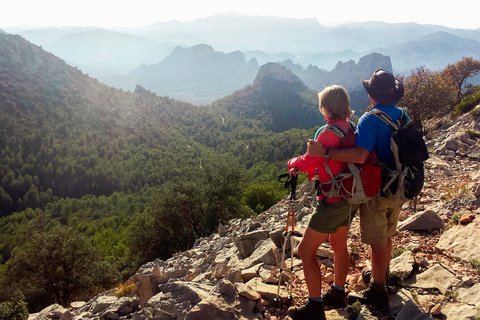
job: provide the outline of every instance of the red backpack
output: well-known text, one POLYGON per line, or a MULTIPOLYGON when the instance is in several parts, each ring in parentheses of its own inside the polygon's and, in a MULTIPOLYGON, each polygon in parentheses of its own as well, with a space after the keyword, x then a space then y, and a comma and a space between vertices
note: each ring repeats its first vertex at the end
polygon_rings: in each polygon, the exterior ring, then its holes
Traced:
MULTIPOLYGON (((351 204, 359 204, 364 203, 378 195, 380 190, 381 182, 381 168, 377 158, 376 153, 372 151, 365 162, 361 164, 346 163, 345 169, 339 174, 334 177, 326 161, 324 163, 325 169, 332 179, 328 182, 320 183, 316 193, 323 195, 328 198, 342 198, 347 202, 351 204)), ((350 148, 355 146, 355 127, 351 122, 352 130, 346 133, 336 126, 331 124, 326 125, 325 130, 330 130, 341 139, 339 148, 350 148)))

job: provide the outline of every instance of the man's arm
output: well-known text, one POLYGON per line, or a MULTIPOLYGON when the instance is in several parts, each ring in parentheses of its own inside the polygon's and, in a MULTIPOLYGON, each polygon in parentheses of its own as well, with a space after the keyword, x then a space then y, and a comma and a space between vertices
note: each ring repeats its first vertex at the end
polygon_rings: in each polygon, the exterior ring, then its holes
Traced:
MULTIPOLYGON (((342 162, 359 163, 364 163, 368 157, 369 151, 363 148, 359 147, 352 147, 354 148, 332 149, 328 149, 328 154, 329 158, 333 160, 342 162)), ((308 140, 307 153, 312 156, 325 156, 325 148, 318 142, 312 139, 308 140)))

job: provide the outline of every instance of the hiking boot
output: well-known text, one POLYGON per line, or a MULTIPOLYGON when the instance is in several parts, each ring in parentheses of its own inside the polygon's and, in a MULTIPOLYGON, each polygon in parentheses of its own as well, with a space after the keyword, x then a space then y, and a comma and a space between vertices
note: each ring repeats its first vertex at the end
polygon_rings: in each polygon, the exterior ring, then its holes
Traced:
POLYGON ((290 317, 294 320, 326 320, 326 316, 324 311, 324 307, 322 302, 318 302, 314 300, 309 299, 305 305, 299 308, 291 309, 289 313, 290 317))
POLYGON ((348 301, 351 305, 356 301, 369 306, 379 312, 383 314, 390 314, 389 300, 389 296, 387 290, 385 286, 372 283, 367 289, 359 292, 353 292, 349 293, 348 297, 348 301))
POLYGON ((346 308, 347 306, 347 298, 346 293, 344 290, 340 290, 332 286, 331 286, 329 290, 322 296, 325 309, 329 310, 332 309, 346 308))
MULTIPOLYGON (((389 273, 387 273, 386 278, 387 290, 389 294, 395 294, 398 290, 400 286, 401 286, 400 281, 397 277, 393 276, 389 273)), ((366 267, 362 269, 361 274, 363 282, 368 286, 372 281, 372 272, 370 268, 366 267)))

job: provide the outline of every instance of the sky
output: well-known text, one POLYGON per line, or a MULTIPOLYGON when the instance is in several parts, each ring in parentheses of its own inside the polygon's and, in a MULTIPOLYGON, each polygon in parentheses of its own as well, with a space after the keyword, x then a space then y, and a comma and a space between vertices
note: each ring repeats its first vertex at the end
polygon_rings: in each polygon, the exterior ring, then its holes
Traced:
POLYGON ((478 16, 480 9, 480 0, 395 0, 269 0, 137 0, 131 1, 119 0, 115 1, 95 0, 4 0, 1 5, 0 16, 0 28, 27 26, 37 27, 58 26, 136 27, 143 26, 157 22, 173 20, 188 21, 221 13, 233 12, 254 15, 264 15, 295 18, 315 18, 323 25, 329 26, 350 22, 378 21, 393 22, 416 22, 422 24, 437 24, 454 28, 475 29, 480 28, 480 20, 478 16))

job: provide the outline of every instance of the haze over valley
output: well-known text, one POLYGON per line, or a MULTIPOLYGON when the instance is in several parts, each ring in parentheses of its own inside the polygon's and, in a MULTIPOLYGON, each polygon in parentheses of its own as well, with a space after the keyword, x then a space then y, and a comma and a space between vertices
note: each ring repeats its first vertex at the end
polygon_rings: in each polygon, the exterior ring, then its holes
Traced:
MULTIPOLYGON (((424 25, 416 23, 395 23, 377 22, 347 23, 335 26, 323 26, 317 19, 297 19, 227 13, 185 22, 173 21, 156 23, 145 27, 106 29, 91 27, 70 27, 37 29, 5 28, 7 32, 17 33, 108 85, 131 91, 138 84, 158 94, 197 104, 207 104, 251 84, 260 66, 268 62, 296 65, 294 72, 303 79, 312 90, 319 90, 332 79, 331 75, 324 78, 327 72, 337 73, 342 64, 358 63, 362 58, 373 53, 390 58, 391 67, 380 61, 377 67, 387 67, 397 74, 406 75, 417 68, 422 67, 433 70, 439 70, 465 56, 480 58, 480 29, 457 29, 436 25, 424 25)), ((371 69, 367 68, 354 77, 344 73, 337 81, 351 89, 356 89, 340 79, 369 76, 371 69)))

